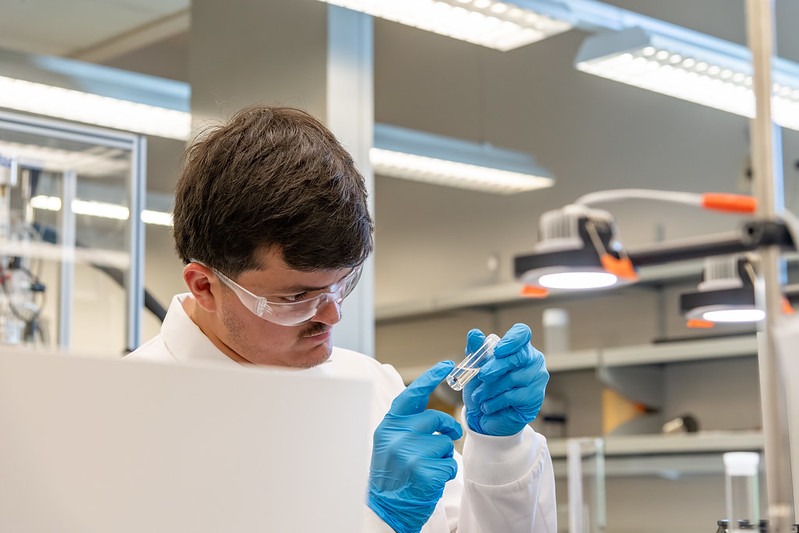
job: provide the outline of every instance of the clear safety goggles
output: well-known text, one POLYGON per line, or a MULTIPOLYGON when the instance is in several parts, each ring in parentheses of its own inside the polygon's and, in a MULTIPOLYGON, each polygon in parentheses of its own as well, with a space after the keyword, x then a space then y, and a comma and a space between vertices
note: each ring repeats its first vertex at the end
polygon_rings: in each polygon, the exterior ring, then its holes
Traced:
POLYGON ((278 301, 281 297, 265 297, 256 295, 215 269, 211 269, 217 277, 236 294, 241 303, 254 314, 263 319, 282 326, 296 326, 311 320, 322 306, 329 302, 335 302, 337 306, 349 295, 358 283, 363 267, 359 265, 344 277, 334 284, 326 288, 305 293, 295 301, 285 302, 278 301))

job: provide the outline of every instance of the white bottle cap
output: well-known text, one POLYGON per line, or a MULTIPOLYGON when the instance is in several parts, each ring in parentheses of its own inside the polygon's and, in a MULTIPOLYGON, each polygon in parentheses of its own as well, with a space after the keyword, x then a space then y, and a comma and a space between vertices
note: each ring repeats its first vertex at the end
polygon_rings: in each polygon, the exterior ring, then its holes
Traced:
POLYGON ((562 326, 569 326, 569 314, 566 309, 558 308, 545 308, 542 314, 543 327, 562 326))
POLYGON ((757 473, 760 457, 759 453, 753 452, 729 452, 723 454, 723 458, 726 474, 732 476, 753 476, 757 473))

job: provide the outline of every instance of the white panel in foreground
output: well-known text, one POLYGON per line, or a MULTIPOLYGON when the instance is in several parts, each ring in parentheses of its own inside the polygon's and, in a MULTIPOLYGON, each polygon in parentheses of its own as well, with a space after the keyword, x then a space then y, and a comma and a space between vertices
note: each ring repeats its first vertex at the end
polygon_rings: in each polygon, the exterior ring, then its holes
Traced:
POLYGON ((249 368, 193 367, 4 350, 0 355, 0 531, 33 533, 250 532, 255 531, 360 532, 368 464, 370 385, 361 381, 305 376, 288 371, 249 368))

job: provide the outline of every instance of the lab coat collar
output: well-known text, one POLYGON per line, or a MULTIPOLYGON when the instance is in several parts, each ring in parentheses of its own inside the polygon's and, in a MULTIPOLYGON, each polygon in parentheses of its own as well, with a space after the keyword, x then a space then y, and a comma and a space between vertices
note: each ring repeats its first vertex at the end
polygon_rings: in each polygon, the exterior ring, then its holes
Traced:
POLYGON ((183 293, 173 297, 161 329, 161 336, 168 350, 178 362, 183 363, 209 362, 236 365, 238 364, 216 347, 186 313, 182 303, 187 299, 192 297, 190 293, 183 293))
MULTIPOLYGON (((185 312, 183 302, 188 298, 192 298, 191 293, 183 293, 173 297, 166 316, 161 328, 161 336, 168 350, 179 363, 189 363, 206 362, 238 365, 238 363, 219 350, 185 312)), ((326 375, 330 373, 331 357, 321 364, 309 369, 296 369, 309 374, 326 375)), ((336 353, 336 347, 332 351, 336 353)))

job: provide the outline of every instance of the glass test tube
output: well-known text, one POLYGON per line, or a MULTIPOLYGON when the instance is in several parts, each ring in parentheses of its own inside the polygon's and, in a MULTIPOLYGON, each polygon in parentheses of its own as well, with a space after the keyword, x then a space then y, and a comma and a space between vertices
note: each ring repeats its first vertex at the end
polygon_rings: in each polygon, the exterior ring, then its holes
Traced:
POLYGON ((731 523, 731 530, 736 531, 742 529, 738 524, 741 519, 757 524, 759 517, 759 493, 758 474, 759 454, 754 452, 729 452, 722 455, 725 467, 726 510, 731 523))
POLYGON ((472 353, 468 354, 450 373, 446 378, 446 381, 451 388, 456 391, 460 391, 479 371, 480 367, 493 356, 494 349, 501 338, 494 334, 489 334, 482 345, 472 353))

